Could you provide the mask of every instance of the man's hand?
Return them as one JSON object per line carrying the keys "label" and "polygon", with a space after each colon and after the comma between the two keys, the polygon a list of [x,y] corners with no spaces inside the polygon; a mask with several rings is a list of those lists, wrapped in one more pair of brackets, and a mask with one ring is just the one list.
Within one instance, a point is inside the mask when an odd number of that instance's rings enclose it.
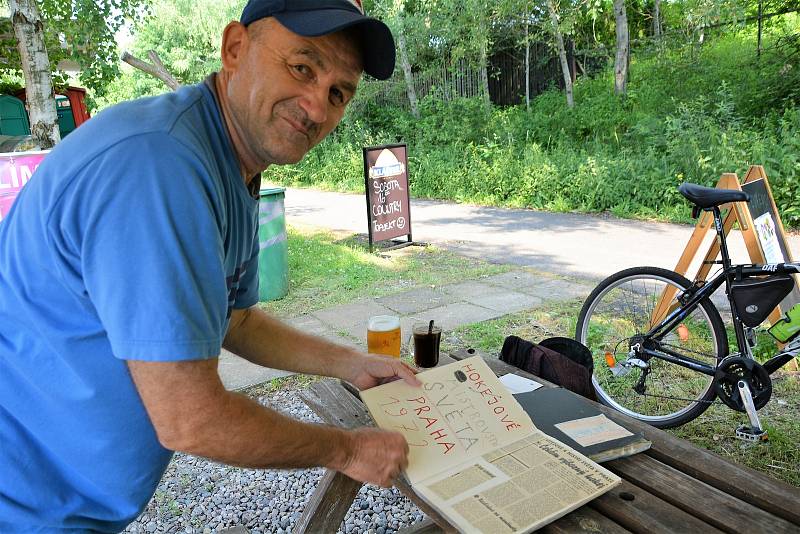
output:
{"label": "man's hand", "polygon": [[353,447],[352,452],[345,465],[338,470],[349,477],[359,481],[375,484],[384,487],[391,487],[393,482],[408,465],[408,454],[409,448],[403,435],[398,432],[392,432],[371,428],[361,428],[349,432]]}
{"label": "man's hand", "polygon": [[355,353],[353,357],[349,360],[348,371],[342,378],[356,386],[360,390],[368,389],[374,386],[399,379],[403,379],[409,384],[416,387],[422,385],[415,375],[419,371],[396,358],[379,355],[372,355],[360,353]]}

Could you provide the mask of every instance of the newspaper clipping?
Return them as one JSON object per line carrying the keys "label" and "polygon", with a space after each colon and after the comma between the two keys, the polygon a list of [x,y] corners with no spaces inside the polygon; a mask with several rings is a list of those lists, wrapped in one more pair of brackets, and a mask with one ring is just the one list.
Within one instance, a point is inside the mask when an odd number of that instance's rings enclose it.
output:
{"label": "newspaper clipping", "polygon": [[519,533],[534,530],[580,506],[609,490],[621,481],[618,477],[575,451],[537,430],[530,436],[501,449],[487,454],[453,471],[432,477],[415,487],[415,491],[438,510],[463,532]]}

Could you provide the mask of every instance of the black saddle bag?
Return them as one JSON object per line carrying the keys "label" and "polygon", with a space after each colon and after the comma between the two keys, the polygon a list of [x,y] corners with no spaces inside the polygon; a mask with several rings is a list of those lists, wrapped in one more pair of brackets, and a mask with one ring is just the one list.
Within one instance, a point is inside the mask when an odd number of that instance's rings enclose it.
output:
{"label": "black saddle bag", "polygon": [[731,295],[736,312],[743,323],[749,327],[755,327],[765,320],[774,309],[790,293],[794,286],[794,279],[789,274],[766,277],[755,277],[731,282]]}

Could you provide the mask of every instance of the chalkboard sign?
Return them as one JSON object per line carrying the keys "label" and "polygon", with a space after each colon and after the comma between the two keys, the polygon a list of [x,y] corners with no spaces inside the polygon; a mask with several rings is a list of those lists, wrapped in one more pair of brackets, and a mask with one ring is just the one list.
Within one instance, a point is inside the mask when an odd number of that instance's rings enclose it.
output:
{"label": "chalkboard sign", "polygon": [[374,242],[390,240],[399,237],[407,236],[407,244],[411,243],[410,201],[408,184],[407,163],[407,146],[403,144],[363,148],[364,170],[367,204],[370,247],[371,251]]}
{"label": "chalkboard sign", "polygon": [[750,195],[750,200],[747,205],[753,220],[759,242],[767,263],[778,263],[791,261],[791,254],[788,249],[777,212],[768,185],[764,179],[758,179],[742,184],[741,188]]}
{"label": "chalkboard sign", "polygon": [[[753,229],[765,260],[768,264],[792,262],[792,255],[786,241],[781,220],[776,208],[767,180],[763,178],[752,180],[741,184],[741,189],[750,195],[750,199],[746,206],[753,220]],[[800,291],[796,286],[780,305],[782,310],[786,311],[796,303],[800,301]]]}

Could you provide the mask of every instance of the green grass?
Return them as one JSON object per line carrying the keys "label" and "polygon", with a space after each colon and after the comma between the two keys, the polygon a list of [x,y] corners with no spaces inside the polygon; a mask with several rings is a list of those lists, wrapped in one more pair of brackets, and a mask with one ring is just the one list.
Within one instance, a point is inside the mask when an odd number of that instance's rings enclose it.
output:
{"label": "green grass", "polygon": [[466,279],[472,279],[508,271],[510,267],[492,264],[476,259],[468,258],[431,246],[411,246],[396,250],[370,253],[366,237],[359,235],[338,235],[328,232],[289,227],[288,235],[290,289],[286,298],[259,304],[267,311],[281,317],[292,317],[366,297],[379,297],[421,286],[437,286]]}
{"label": "green grass", "polygon": [[[734,429],[747,421],[747,415],[730,410],[718,401],[698,418],[682,427],[667,430],[672,434],[739,464],[745,465],[800,488],[800,417],[800,373],[780,371],[773,375],[773,394],[769,404],[759,411],[761,421],[768,431],[770,438],[766,443],[750,444],[734,438]],[[448,336],[449,342],[447,350],[468,347],[473,347],[491,355],[499,355],[505,337],[512,334],[534,342],[550,336],[573,336],[577,316],[582,303],[577,299],[572,301],[545,303],[537,309],[521,312],[495,320],[461,327]]]}

